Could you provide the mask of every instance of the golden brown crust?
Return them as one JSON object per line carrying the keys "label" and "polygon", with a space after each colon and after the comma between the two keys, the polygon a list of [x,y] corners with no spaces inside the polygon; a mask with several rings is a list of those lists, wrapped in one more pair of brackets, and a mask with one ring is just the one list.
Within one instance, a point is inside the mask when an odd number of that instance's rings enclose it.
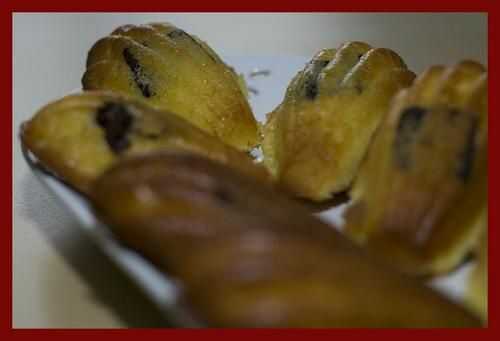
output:
{"label": "golden brown crust", "polygon": [[239,169],[246,174],[266,178],[267,174],[264,168],[255,164],[248,155],[233,148],[197,128],[178,116],[167,112],[161,112],[129,98],[110,93],[89,91],[83,93],[67,96],[46,106],[37,112],[33,118],[24,124],[21,130],[22,142],[45,166],[80,191],[87,193],[92,181],[118,160],[133,155],[162,150],[183,150],[197,153]]}
{"label": "golden brown crust", "polygon": [[[488,325],[488,232],[486,227],[482,234],[479,242],[476,247],[477,262],[472,272],[468,281],[467,302],[473,311],[482,319],[484,324]],[[483,218],[487,220],[487,215]]]}
{"label": "golden brown crust", "polygon": [[250,107],[239,86],[238,77],[216,54],[211,48],[197,38],[170,24],[164,23],[155,23],[141,26],[127,25],[119,27],[108,36],[97,41],[89,52],[87,60],[87,69],[82,80],[84,90],[110,90],[132,96],[158,108],[176,113],[201,129],[240,150],[250,150],[258,144],[259,140],[257,124]]}
{"label": "golden brown crust", "polygon": [[449,68],[433,67],[419,76],[412,87],[398,95],[389,114],[376,135],[351,192],[354,203],[347,212],[346,231],[358,241],[405,272],[421,275],[432,275],[452,270],[462,261],[471,248],[481,229],[481,222],[487,206],[487,77],[484,66],[468,61]]}
{"label": "golden brown crust", "polygon": [[276,179],[297,196],[318,201],[328,200],[332,195],[347,190],[355,175],[373,134],[386,110],[393,95],[399,90],[412,82],[414,75],[395,52],[382,48],[374,48],[362,42],[351,42],[343,45],[337,50],[329,49],[320,51],[302,71],[293,79],[288,88],[283,102],[269,115],[264,130],[263,150],[265,163]]}
{"label": "golden brown crust", "polygon": [[467,327],[480,326],[478,322],[465,311],[444,299],[418,282],[381,267],[332,228],[311,216],[307,210],[258,180],[244,176],[210,160],[194,155],[163,153],[125,160],[108,171],[95,183],[93,195],[97,212],[122,242],[139,252],[163,270],[179,280],[191,310],[209,327]]}

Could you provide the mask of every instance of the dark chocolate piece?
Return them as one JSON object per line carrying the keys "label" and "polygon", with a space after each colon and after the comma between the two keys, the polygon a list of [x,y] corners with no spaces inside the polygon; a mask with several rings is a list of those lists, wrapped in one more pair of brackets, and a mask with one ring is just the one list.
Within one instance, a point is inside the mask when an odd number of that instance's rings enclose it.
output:
{"label": "dark chocolate piece", "polygon": [[406,108],[402,113],[397,128],[393,148],[395,157],[394,159],[398,167],[405,170],[411,168],[411,158],[410,151],[411,147],[415,142],[418,131],[427,112],[424,108],[416,106]]}
{"label": "dark chocolate piece", "polygon": [[97,110],[96,121],[100,127],[102,127],[105,131],[105,139],[112,150],[117,154],[122,152],[129,147],[130,143],[127,138],[128,132],[130,131],[133,121],[133,116],[124,105],[117,103],[106,103]]}
{"label": "dark chocolate piece", "polygon": [[467,134],[465,144],[463,149],[459,156],[458,161],[458,165],[456,173],[457,177],[465,183],[469,179],[472,172],[473,166],[473,162],[475,157],[476,149],[476,136],[477,132],[478,120],[476,116],[471,119]]}
{"label": "dark chocolate piece", "polygon": [[354,87],[357,92],[359,95],[362,94],[363,91],[363,87],[361,83],[356,83]]}
{"label": "dark chocolate piece", "polygon": [[180,37],[186,37],[196,44],[199,48],[203,50],[209,57],[211,59],[215,62],[218,62],[206,48],[203,44],[202,44],[196,39],[189,34],[184,31],[185,30],[179,29],[175,29],[167,34],[167,36],[173,39],[176,39]]}
{"label": "dark chocolate piece", "polygon": [[140,90],[144,97],[148,98],[154,95],[153,91],[151,90],[151,86],[150,82],[144,73],[142,67],[137,59],[130,50],[128,47],[123,50],[123,56],[125,61],[132,73],[134,81]]}
{"label": "dark chocolate piece", "polygon": [[319,89],[317,84],[319,75],[322,70],[327,66],[330,61],[328,60],[317,60],[311,62],[307,67],[305,71],[304,92],[306,98],[313,100],[317,97]]}
{"label": "dark chocolate piece", "polygon": [[318,89],[317,82],[313,81],[306,81],[305,86],[305,97],[311,100],[313,100],[317,97],[318,91]]}
{"label": "dark chocolate piece", "polygon": [[173,39],[175,39],[179,37],[187,35],[187,34],[184,30],[180,29],[176,29],[172,31],[170,31],[167,35],[167,36]]}

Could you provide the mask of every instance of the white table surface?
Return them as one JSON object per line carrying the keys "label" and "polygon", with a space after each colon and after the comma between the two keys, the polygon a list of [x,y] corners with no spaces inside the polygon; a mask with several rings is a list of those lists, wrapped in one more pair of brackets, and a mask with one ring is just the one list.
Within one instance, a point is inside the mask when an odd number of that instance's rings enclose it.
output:
{"label": "white table surface", "polygon": [[[103,36],[120,24],[168,20],[204,38],[218,51],[226,55],[311,55],[321,47],[336,46],[343,41],[355,39],[394,49],[400,53],[414,71],[421,71],[427,64],[452,63],[464,58],[473,58],[485,63],[487,54],[486,17],[482,15],[450,14],[421,15],[345,14],[298,15],[294,14],[269,15],[199,14],[110,15],[16,14],[14,18],[14,97],[13,128],[15,133],[13,143],[13,327],[31,327],[97,327],[102,328],[159,326],[164,322],[155,308],[141,293],[86,237],[70,214],[65,212],[31,174],[21,155],[17,135],[19,124],[30,117],[39,107],[79,87],[87,50],[97,38]],[[269,102],[263,101],[267,105],[254,108],[261,117],[269,108]],[[254,62],[256,66],[263,67],[256,58],[244,61],[247,66]],[[290,77],[282,72],[279,77]]]}

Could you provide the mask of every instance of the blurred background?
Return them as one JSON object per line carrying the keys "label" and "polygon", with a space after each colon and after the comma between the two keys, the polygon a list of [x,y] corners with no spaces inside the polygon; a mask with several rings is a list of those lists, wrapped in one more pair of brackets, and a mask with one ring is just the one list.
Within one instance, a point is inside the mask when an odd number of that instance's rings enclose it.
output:
{"label": "blurred background", "polygon": [[[79,87],[87,52],[96,40],[108,34],[119,25],[144,23],[154,21],[168,21],[204,39],[222,56],[250,58],[254,56],[297,56],[310,57],[321,48],[336,47],[344,41],[353,40],[364,41],[374,46],[391,48],[400,54],[412,70],[419,72],[430,64],[451,64],[465,58],[487,63],[487,14],[447,13],[325,13],[317,14],[259,13],[237,14],[233,13],[117,14],[98,13],[72,14],[34,14],[16,13],[13,19],[13,81],[14,103],[13,131],[17,132],[20,123],[30,117],[40,106]],[[71,216],[63,210],[30,174],[21,156],[15,132],[13,146],[14,239],[13,246],[13,327],[154,327],[162,322],[154,308],[124,275],[119,272],[80,231]]]}

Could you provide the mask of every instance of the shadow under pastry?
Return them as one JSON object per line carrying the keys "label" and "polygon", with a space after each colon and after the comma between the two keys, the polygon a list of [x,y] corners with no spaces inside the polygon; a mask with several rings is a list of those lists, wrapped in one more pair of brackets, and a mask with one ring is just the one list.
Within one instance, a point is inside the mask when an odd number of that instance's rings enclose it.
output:
{"label": "shadow under pastry", "polygon": [[[95,300],[98,304],[103,305],[109,309],[129,328],[143,328],[166,327],[172,326],[168,319],[153,302],[149,300],[137,285],[113,263],[106,256],[78,225],[77,221],[58,203],[53,195],[44,189],[33,175],[29,174],[21,181],[21,194],[25,199],[26,205],[21,209],[21,214],[36,222],[37,226],[54,249],[64,260],[88,285],[91,290],[90,299]],[[58,279],[48,266],[47,275],[51,278],[43,279],[48,286],[46,290],[53,306],[65,304],[62,300],[64,289],[64,279]],[[61,314],[69,310],[65,309],[51,309],[50,314]],[[59,321],[67,321],[67,316],[60,316],[53,317]],[[48,212],[59,212],[56,217]]]}

